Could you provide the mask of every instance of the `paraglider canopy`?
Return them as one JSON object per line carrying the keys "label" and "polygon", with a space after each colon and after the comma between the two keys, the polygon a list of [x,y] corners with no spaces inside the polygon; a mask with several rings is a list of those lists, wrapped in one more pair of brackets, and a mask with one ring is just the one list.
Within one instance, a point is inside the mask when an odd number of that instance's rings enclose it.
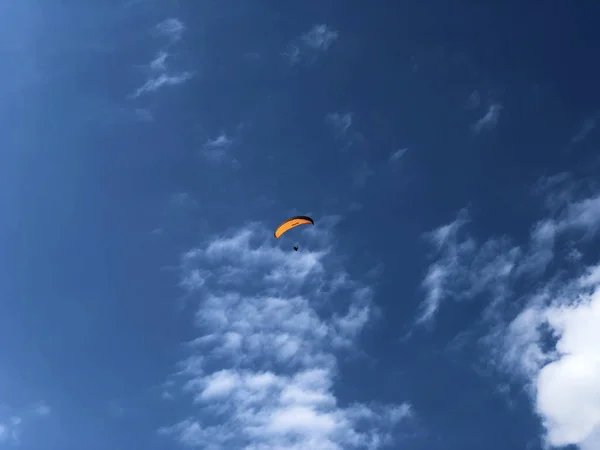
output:
{"label": "paraglider canopy", "polygon": [[278,238],[291,229],[300,225],[309,224],[315,225],[313,219],[307,216],[295,216],[288,219],[282,223],[278,226],[274,233],[275,238]]}

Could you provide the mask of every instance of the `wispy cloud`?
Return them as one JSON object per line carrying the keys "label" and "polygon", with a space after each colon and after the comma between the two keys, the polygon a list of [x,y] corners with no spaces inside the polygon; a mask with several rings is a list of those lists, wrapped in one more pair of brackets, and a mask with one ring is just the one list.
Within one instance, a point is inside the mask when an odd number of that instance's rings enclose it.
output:
{"label": "wispy cloud", "polygon": [[166,61],[168,57],[169,56],[167,52],[163,51],[159,51],[156,56],[150,63],[149,65],[152,70],[157,71],[166,71],[167,67],[166,66]]}
{"label": "wispy cloud", "polygon": [[291,64],[296,64],[301,61],[314,62],[318,55],[328,50],[333,43],[337,40],[339,36],[338,32],[324,24],[314,25],[312,29],[302,35],[288,46],[284,54]]}
{"label": "wispy cloud", "polygon": [[302,41],[310,48],[321,51],[326,51],[338,37],[338,32],[330,28],[324,24],[315,25],[315,26],[301,37]]}
{"label": "wispy cloud", "polygon": [[421,324],[431,321],[438,312],[442,303],[447,300],[464,300],[473,298],[484,293],[496,298],[502,298],[509,287],[508,281],[514,270],[520,255],[520,249],[503,238],[490,239],[481,245],[464,230],[469,221],[467,210],[463,210],[453,222],[444,225],[426,234],[426,237],[435,249],[436,261],[429,266],[422,284],[425,294],[416,322]]}
{"label": "wispy cloud", "polygon": [[41,402],[34,407],[34,412],[39,416],[46,416],[50,414],[51,413],[51,409],[50,408],[46,403],[42,402]]}
{"label": "wispy cloud", "polygon": [[178,208],[193,209],[198,207],[198,203],[189,192],[180,192],[172,195],[170,200],[171,204]]}
{"label": "wispy cloud", "polygon": [[165,73],[162,73],[153,78],[150,79],[139,88],[138,88],[132,96],[134,98],[138,97],[145,93],[150,93],[156,91],[162,87],[167,86],[173,86],[181,84],[188,80],[192,78],[192,73],[187,71],[174,75],[169,75]]}
{"label": "wispy cloud", "polygon": [[[436,260],[429,267],[422,284],[426,294],[421,306],[422,312],[417,321],[421,322],[429,320],[435,315],[444,299],[465,299],[492,288],[497,292],[508,293],[513,283],[519,279],[543,275],[554,258],[560,238],[575,232],[580,244],[595,236],[600,229],[600,194],[578,199],[569,203],[555,204],[548,217],[540,220],[532,226],[528,246],[518,246],[505,237],[491,238],[480,244],[464,229],[469,220],[467,210],[462,210],[454,221],[429,232],[426,236],[436,250]],[[573,247],[564,250],[565,255],[573,252]],[[549,191],[547,195],[559,195]]]}
{"label": "wispy cloud", "polygon": [[154,121],[154,117],[151,111],[147,109],[143,108],[137,108],[133,111],[136,117],[139,122],[152,122]]}
{"label": "wispy cloud", "polygon": [[44,417],[49,415],[51,411],[49,407],[43,401],[32,407],[19,410],[3,405],[0,411],[0,446],[7,445],[19,445],[23,431],[24,425],[38,417]]}
{"label": "wispy cloud", "polygon": [[[166,50],[159,50],[152,61],[148,65],[150,73],[149,79],[130,96],[136,98],[144,94],[154,92],[163,87],[179,85],[187,81],[193,77],[192,71],[170,71],[167,65],[167,59],[171,56]],[[171,43],[176,43],[180,38],[185,29],[184,25],[177,19],[168,19],[158,24],[155,28],[155,33],[160,35],[169,37]]]}
{"label": "wispy cloud", "polygon": [[352,113],[348,112],[344,113],[334,112],[332,113],[328,113],[325,118],[326,122],[331,128],[334,134],[338,139],[342,138],[346,136],[352,124]]}
{"label": "wispy cloud", "polygon": [[592,132],[596,128],[597,122],[600,117],[600,114],[597,114],[589,118],[584,121],[579,130],[573,137],[571,141],[572,144],[576,144],[581,142],[587,138]]}
{"label": "wispy cloud", "polygon": [[465,107],[467,109],[471,110],[475,109],[479,107],[481,103],[481,96],[478,90],[474,90],[469,96],[466,102]]}
{"label": "wispy cloud", "polygon": [[18,443],[20,438],[21,430],[22,419],[17,416],[13,416],[6,419],[0,423],[0,443]]}
{"label": "wispy cloud", "polygon": [[203,146],[202,152],[205,158],[211,162],[218,163],[228,162],[235,166],[239,166],[239,163],[235,157],[231,154],[230,149],[235,140],[224,133],[222,133],[212,139],[209,139]]}
{"label": "wispy cloud", "polygon": [[398,161],[405,155],[408,150],[408,148],[401,148],[390,153],[389,160],[391,163],[395,163]]}
{"label": "wispy cloud", "polygon": [[[182,256],[182,280],[204,281],[181,284],[200,299],[195,321],[200,335],[188,345],[191,354],[181,364],[176,378],[182,382],[182,392],[190,396],[198,413],[160,430],[164,434],[173,436],[183,444],[197,448],[286,449],[318,448],[323,449],[378,448],[393,440],[394,432],[402,421],[412,415],[410,404],[391,405],[339,404],[334,392],[334,383],[339,375],[337,368],[337,354],[355,348],[357,338],[370,318],[374,308],[371,289],[357,280],[350,279],[330,250],[330,243],[324,247],[312,248],[325,237],[307,233],[305,249],[297,253],[277,247],[268,237],[272,233],[254,223],[225,236],[216,237],[200,247],[192,249]],[[340,284],[340,275],[347,281]]]}
{"label": "wispy cloud", "polygon": [[565,172],[561,172],[548,176],[541,177],[533,186],[532,193],[537,197],[542,198],[544,205],[550,212],[555,213],[570,202],[576,200],[575,196],[579,187],[574,181],[569,173]]}
{"label": "wispy cloud", "polygon": [[332,112],[325,115],[325,123],[329,128],[334,138],[343,144],[342,149],[346,150],[357,145],[362,145],[366,144],[366,140],[364,136],[357,128],[354,124],[354,114],[351,112]]}
{"label": "wispy cloud", "polygon": [[157,24],[154,31],[156,35],[167,37],[171,43],[175,43],[179,41],[185,31],[185,26],[179,19],[175,18],[168,18]]}
{"label": "wispy cloud", "polygon": [[495,103],[488,106],[485,115],[478,120],[471,126],[471,130],[473,134],[478,134],[485,130],[490,130],[496,127],[499,120],[500,114],[503,107],[499,103]]}
{"label": "wispy cloud", "polygon": [[[516,246],[506,237],[488,239],[480,245],[466,228],[468,222],[463,213],[453,222],[438,228],[428,235],[436,251],[436,261],[430,266],[423,283],[426,293],[420,318],[426,322],[437,314],[443,301],[449,299],[487,299],[482,318],[481,341],[496,368],[509,375],[525,382],[545,429],[547,442],[553,446],[576,445],[583,450],[600,449],[600,391],[597,381],[600,375],[600,264],[583,269],[569,263],[573,250],[585,254],[586,243],[600,231],[600,194],[578,195],[577,190],[563,182],[571,178],[564,175],[544,179],[537,188],[546,198],[548,216],[538,221],[531,229],[528,245]],[[533,290],[522,292],[517,287],[534,286]],[[568,195],[558,195],[557,190],[568,190]],[[564,199],[560,201],[547,201],[547,197]]]}

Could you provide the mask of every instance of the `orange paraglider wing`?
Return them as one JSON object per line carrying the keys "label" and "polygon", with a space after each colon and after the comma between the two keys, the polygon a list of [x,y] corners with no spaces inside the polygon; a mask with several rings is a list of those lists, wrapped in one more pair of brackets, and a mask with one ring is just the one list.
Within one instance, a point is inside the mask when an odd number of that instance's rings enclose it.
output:
{"label": "orange paraglider wing", "polygon": [[286,232],[291,229],[300,225],[310,224],[314,225],[313,219],[307,216],[295,216],[288,219],[278,226],[274,233],[275,238],[278,238]]}

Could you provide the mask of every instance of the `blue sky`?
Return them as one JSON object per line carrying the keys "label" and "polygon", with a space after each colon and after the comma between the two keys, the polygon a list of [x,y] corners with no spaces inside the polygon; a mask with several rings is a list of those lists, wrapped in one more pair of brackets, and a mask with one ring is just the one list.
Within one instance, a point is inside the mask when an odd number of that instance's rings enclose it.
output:
{"label": "blue sky", "polygon": [[[598,2],[538,4],[453,2],[309,2],[142,0],[65,3],[59,6],[24,0],[0,5],[1,56],[0,250],[0,447],[37,450],[288,449],[491,449],[600,449],[600,188],[599,177],[600,66],[593,56],[600,41]],[[273,239],[274,227],[296,213],[311,215],[316,222]]]}

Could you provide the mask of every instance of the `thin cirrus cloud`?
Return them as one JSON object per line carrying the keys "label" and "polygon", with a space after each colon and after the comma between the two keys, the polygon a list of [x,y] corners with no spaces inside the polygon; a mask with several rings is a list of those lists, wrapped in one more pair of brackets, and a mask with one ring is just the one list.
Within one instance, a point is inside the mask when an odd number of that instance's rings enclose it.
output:
{"label": "thin cirrus cloud", "polygon": [[193,197],[190,193],[186,192],[178,192],[180,193],[173,194],[170,199],[171,203],[178,208],[186,209],[188,210],[197,208],[199,206],[197,201]]}
{"label": "thin cirrus cloud", "polygon": [[474,135],[480,134],[482,132],[486,130],[490,130],[496,127],[498,123],[501,111],[502,111],[503,107],[502,105],[498,103],[493,104],[489,105],[484,115],[479,119],[471,126],[471,130]]}
{"label": "thin cirrus cloud", "polygon": [[205,158],[212,163],[222,164],[223,163],[228,163],[235,168],[239,168],[239,162],[231,152],[231,148],[235,141],[236,140],[232,138],[225,133],[221,133],[213,139],[209,139],[202,147],[202,153]]}
{"label": "thin cirrus cloud", "polygon": [[[578,188],[565,182],[570,176],[561,174],[542,180],[537,188],[547,215],[532,226],[528,244],[517,246],[507,237],[493,237],[479,243],[468,228],[469,218],[465,210],[455,220],[434,230],[427,235],[436,255],[423,281],[425,295],[417,322],[430,322],[438,315],[446,301],[486,300],[481,320],[483,327],[471,331],[480,334],[479,341],[495,368],[514,379],[524,382],[544,427],[546,442],[552,446],[576,445],[583,450],[600,449],[600,352],[600,264],[583,267],[579,264],[573,266],[571,256],[574,250],[586,256],[587,243],[600,232],[600,193],[581,194]],[[533,286],[530,291],[522,292],[523,286]]]}
{"label": "thin cirrus cloud", "polygon": [[151,61],[149,65],[152,70],[155,71],[167,71],[166,62],[168,55],[168,53],[164,51],[159,51],[161,52],[158,52],[155,58]]}
{"label": "thin cirrus cloud", "polygon": [[325,115],[325,123],[329,128],[335,139],[343,143],[343,149],[346,150],[357,145],[364,147],[367,141],[364,135],[353,126],[354,122],[354,114],[351,112],[332,112]]}
{"label": "thin cirrus cloud", "polygon": [[474,90],[469,96],[467,99],[465,106],[466,109],[471,110],[478,108],[481,103],[481,96],[478,90]]}
{"label": "thin cirrus cloud", "polygon": [[203,145],[203,152],[206,158],[212,161],[222,161],[226,158],[228,149],[230,148],[233,143],[233,139],[231,139],[226,133],[222,133],[212,139],[210,139]]}
{"label": "thin cirrus cloud", "polygon": [[340,139],[345,137],[348,133],[352,124],[352,119],[353,115],[349,112],[344,113],[336,112],[332,112],[334,113],[329,113],[325,116],[325,120],[329,127],[330,127],[336,138]]}
{"label": "thin cirrus cloud", "polygon": [[51,412],[50,407],[45,402],[41,402],[33,406],[20,411],[10,408],[8,408],[4,405],[2,413],[0,416],[0,446],[6,445],[8,446],[19,445],[22,438],[24,425],[30,422],[34,419],[48,416]]}
{"label": "thin cirrus cloud", "polygon": [[22,421],[21,417],[13,416],[0,423],[0,443],[18,443],[20,438]]}
{"label": "thin cirrus cloud", "polygon": [[[154,92],[164,87],[178,85],[184,83],[193,77],[192,71],[173,71],[169,69],[167,62],[170,55],[166,50],[159,50],[152,61],[148,65],[148,69],[150,74],[146,82],[131,94],[132,98],[140,97],[141,95]],[[155,32],[160,35],[169,37],[171,43],[175,43],[181,39],[181,36],[185,29],[184,25],[177,19],[168,19],[158,24],[155,28]]]}
{"label": "thin cirrus cloud", "polygon": [[420,324],[432,321],[439,311],[443,303],[449,300],[459,301],[483,294],[502,296],[509,285],[507,280],[515,269],[521,250],[503,238],[491,239],[480,245],[463,230],[469,222],[468,211],[465,209],[460,212],[455,220],[424,235],[435,249],[436,260],[430,265],[422,282],[422,287],[425,293],[416,322]]}
{"label": "thin cirrus cloud", "polygon": [[399,161],[406,153],[408,150],[408,148],[401,148],[399,149],[394,151],[390,153],[389,159],[390,163],[395,163]]}
{"label": "thin cirrus cloud", "polygon": [[158,36],[165,37],[169,39],[170,43],[175,43],[181,40],[182,36],[185,31],[185,26],[179,19],[175,18],[168,18],[157,24],[154,30],[154,34]]}
{"label": "thin cirrus cloud", "polygon": [[323,23],[319,25],[315,25],[310,31],[302,35],[301,39],[308,47],[316,50],[325,51],[329,49],[333,42],[337,39],[339,35],[337,31],[333,30]]}
{"label": "thin cirrus cloud", "polygon": [[182,71],[182,72],[169,74],[166,65],[167,53],[162,51],[157,54],[155,59],[150,63],[151,75],[149,79],[132,94],[132,98],[137,98],[144,94],[154,92],[165,86],[173,86],[181,84],[191,79],[193,74],[188,71]]}
{"label": "thin cirrus cloud", "polygon": [[600,113],[586,119],[581,126],[579,130],[573,137],[571,140],[571,144],[577,144],[585,140],[593,131],[596,128],[598,119],[600,118]]}
{"label": "thin cirrus cloud", "polygon": [[[200,299],[196,315],[197,337],[187,345],[189,353],[174,376],[181,393],[189,396],[195,413],[161,429],[160,433],[192,448],[291,449],[317,448],[326,449],[378,448],[390,443],[412,413],[409,403],[395,405],[354,403],[342,406],[334,393],[334,383],[339,377],[338,356],[355,347],[357,338],[370,319],[373,311],[372,289],[356,280],[351,280],[330,251],[331,242],[321,246],[328,235],[312,238],[315,231],[306,235],[316,248],[293,254],[267,241],[272,234],[260,224],[251,224],[224,236],[215,237],[204,245],[190,250],[182,256],[181,267],[182,286]],[[335,295],[344,306],[332,312],[331,298]],[[345,276],[347,283],[339,283],[340,276]]]}
{"label": "thin cirrus cloud", "polygon": [[289,44],[284,54],[290,64],[294,65],[302,62],[306,62],[310,63],[314,62],[319,55],[327,51],[331,46],[339,37],[339,33],[324,24],[319,24],[312,27],[311,29]]}
{"label": "thin cirrus cloud", "polygon": [[[472,297],[477,294],[490,289],[505,293],[518,278],[542,275],[555,257],[560,238],[571,233],[578,233],[579,239],[590,238],[600,229],[600,195],[594,195],[561,204],[555,202],[547,217],[542,218],[531,227],[528,246],[516,246],[506,237],[491,238],[482,243],[477,242],[465,229],[469,221],[467,209],[462,210],[452,222],[443,225],[425,235],[436,251],[436,259],[429,267],[422,283],[425,294],[425,298],[421,305],[421,313],[416,321],[425,322],[434,317],[443,301],[450,299],[458,300]],[[566,188],[549,191],[543,201],[547,202],[549,198],[574,198],[565,194]]]}

